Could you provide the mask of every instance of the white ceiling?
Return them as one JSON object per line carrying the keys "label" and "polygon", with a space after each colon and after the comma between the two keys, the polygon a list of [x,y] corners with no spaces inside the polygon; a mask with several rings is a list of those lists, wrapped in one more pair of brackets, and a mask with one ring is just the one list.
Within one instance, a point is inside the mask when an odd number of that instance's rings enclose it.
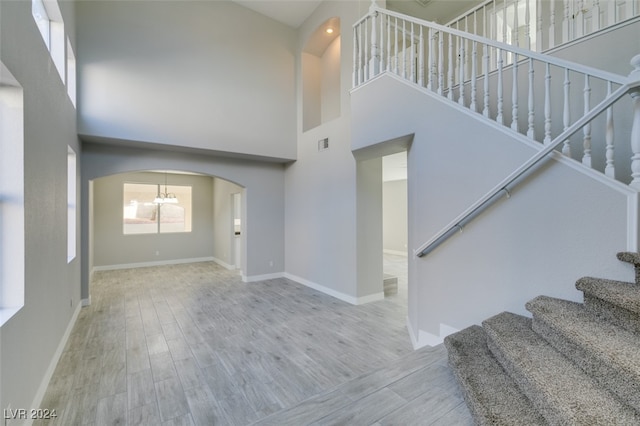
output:
{"label": "white ceiling", "polygon": [[236,3],[287,25],[293,28],[298,28],[315,10],[323,0],[231,0]]}
{"label": "white ceiling", "polygon": [[[298,28],[316,9],[323,0],[230,0],[236,3],[294,28]],[[446,22],[481,2],[483,0],[431,0],[424,7],[416,0],[387,0],[387,8],[403,13],[442,23]],[[367,0],[360,0],[363,4],[367,4]],[[345,1],[356,1],[354,0],[341,0]]]}

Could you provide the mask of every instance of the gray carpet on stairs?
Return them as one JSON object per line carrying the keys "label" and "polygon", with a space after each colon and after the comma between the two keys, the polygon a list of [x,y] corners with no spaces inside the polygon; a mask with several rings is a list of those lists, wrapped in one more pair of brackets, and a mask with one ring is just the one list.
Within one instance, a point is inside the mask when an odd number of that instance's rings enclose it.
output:
{"label": "gray carpet on stairs", "polygon": [[543,418],[539,415],[530,402],[519,390],[515,382],[506,373],[491,354],[486,343],[486,334],[480,326],[473,326],[446,338],[444,343],[448,351],[449,363],[453,368],[454,374],[463,392],[464,398],[476,422],[480,425],[542,425],[546,424]]}
{"label": "gray carpet on stairs", "polygon": [[620,402],[583,371],[554,349],[531,328],[531,320],[515,314],[505,312],[482,322],[488,337],[487,341],[489,349],[540,413],[550,424],[575,425],[602,425],[621,424],[636,425],[640,424],[640,414],[628,406]]}
{"label": "gray carpet on stairs", "polygon": [[632,283],[595,278],[586,277],[579,279],[576,283],[576,288],[584,293],[584,303],[587,308],[601,319],[608,321],[625,328],[635,333],[640,333],[640,286]]}
{"label": "gray carpet on stairs", "polygon": [[616,395],[625,403],[640,411],[640,336],[616,325],[600,320],[589,312],[582,304],[540,295],[526,304],[526,308],[533,314],[533,329],[557,350],[570,359],[590,376]]}

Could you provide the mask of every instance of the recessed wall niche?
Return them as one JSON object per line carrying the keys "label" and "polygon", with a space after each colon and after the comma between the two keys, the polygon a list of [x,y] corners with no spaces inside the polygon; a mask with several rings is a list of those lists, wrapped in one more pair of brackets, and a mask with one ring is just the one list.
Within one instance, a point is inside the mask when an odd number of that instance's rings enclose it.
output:
{"label": "recessed wall niche", "polygon": [[329,19],[319,26],[310,37],[302,53],[303,97],[303,131],[309,130],[340,116],[340,53],[341,49],[340,20],[337,16]]}

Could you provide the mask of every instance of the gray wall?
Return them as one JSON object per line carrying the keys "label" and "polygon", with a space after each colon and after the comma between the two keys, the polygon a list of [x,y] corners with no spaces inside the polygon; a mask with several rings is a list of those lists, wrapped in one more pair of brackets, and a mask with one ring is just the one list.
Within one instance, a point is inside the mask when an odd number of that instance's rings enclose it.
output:
{"label": "gray wall", "polygon": [[229,1],[82,1],[77,3],[78,25],[79,109],[79,134],[99,136],[286,159],[295,159],[295,30]]}
{"label": "gray wall", "polygon": [[[358,293],[359,277],[365,278],[365,273],[359,275],[359,267],[366,271],[377,270],[382,249],[370,246],[374,259],[364,256],[358,262],[357,237],[356,162],[351,152],[350,141],[351,131],[349,93],[351,86],[353,45],[351,25],[367,12],[370,2],[361,0],[356,2],[327,1],[322,3],[299,29],[299,56],[315,30],[329,18],[339,16],[341,25],[340,56],[340,116],[307,131],[303,128],[302,69],[302,59],[297,63],[298,87],[298,134],[297,161],[286,167],[286,207],[285,211],[286,227],[286,270],[290,277],[348,300],[358,302],[357,298],[370,295],[372,293]],[[318,152],[317,148],[318,140],[329,137],[329,150]],[[371,264],[373,269],[366,269]]]}
{"label": "gray wall", "polygon": [[408,244],[407,239],[408,214],[407,209],[407,179],[403,180],[389,181],[383,183],[383,247],[386,251],[407,253]]}
{"label": "gray wall", "polygon": [[[409,255],[409,319],[418,344],[438,343],[444,330],[463,328],[504,310],[525,314],[524,302],[540,294],[580,301],[581,296],[574,286],[576,279],[584,275],[601,276],[626,280],[632,279],[633,270],[615,259],[615,253],[628,248],[627,209],[635,193],[620,183],[604,179],[596,172],[574,167],[570,159],[548,162],[543,173],[536,173],[515,189],[510,200],[500,202],[425,258]],[[426,95],[391,76],[382,78],[352,93],[353,131],[354,148],[362,148],[415,131],[408,156],[409,250],[415,250],[535,152],[534,146],[514,138],[500,126],[488,126],[478,114],[471,114],[435,95]],[[395,113],[398,103],[404,106],[401,114]]]}
{"label": "gray wall", "polygon": [[131,264],[191,259],[211,258],[213,254],[213,185],[211,177],[167,173],[167,180],[170,185],[184,185],[192,187],[192,232],[177,233],[124,235],[122,222],[123,206],[123,183],[148,183],[155,184],[164,182],[164,174],[139,172],[118,174],[94,180],[94,202],[93,207],[94,217],[94,240],[93,251],[95,268]]}
{"label": "gray wall", "polygon": [[[69,325],[80,304],[80,276],[81,250],[72,262],[67,264],[67,146],[71,146],[77,154],[81,153],[76,134],[76,112],[33,20],[30,1],[1,1],[0,6],[0,58],[24,89],[25,272],[25,303],[23,309],[0,328],[0,408],[37,408],[55,364],[57,351]],[[68,2],[59,2],[68,36],[75,47],[74,15],[73,5]]]}
{"label": "gray wall", "polygon": [[222,264],[229,267],[235,264],[233,238],[231,223],[233,223],[233,209],[232,194],[237,193],[243,194],[243,188],[228,181],[221,179],[215,178],[213,182],[213,210],[214,214],[213,229],[213,257]]}
{"label": "gray wall", "polygon": [[[224,158],[213,156],[166,151],[108,146],[100,144],[84,144],[82,160],[82,173],[83,227],[82,250],[86,253],[89,249],[89,239],[86,231],[89,226],[89,219],[87,215],[87,203],[90,181],[114,174],[145,170],[173,170],[199,173],[222,178],[245,188],[244,196],[245,230],[243,244],[246,249],[243,257],[242,270],[246,279],[251,280],[284,272],[284,177],[282,164]],[[82,273],[82,289],[84,298],[89,296],[89,264],[84,262]]]}

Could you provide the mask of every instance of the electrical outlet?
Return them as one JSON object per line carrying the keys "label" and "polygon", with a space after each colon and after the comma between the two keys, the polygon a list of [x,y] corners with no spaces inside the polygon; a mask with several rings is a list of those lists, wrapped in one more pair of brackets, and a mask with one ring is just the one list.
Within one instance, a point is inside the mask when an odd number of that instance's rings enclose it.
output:
{"label": "electrical outlet", "polygon": [[273,267],[274,263],[273,261],[269,261],[269,267]]}
{"label": "electrical outlet", "polygon": [[156,256],[159,256],[160,254],[159,250],[158,252],[157,250],[155,253]]}

